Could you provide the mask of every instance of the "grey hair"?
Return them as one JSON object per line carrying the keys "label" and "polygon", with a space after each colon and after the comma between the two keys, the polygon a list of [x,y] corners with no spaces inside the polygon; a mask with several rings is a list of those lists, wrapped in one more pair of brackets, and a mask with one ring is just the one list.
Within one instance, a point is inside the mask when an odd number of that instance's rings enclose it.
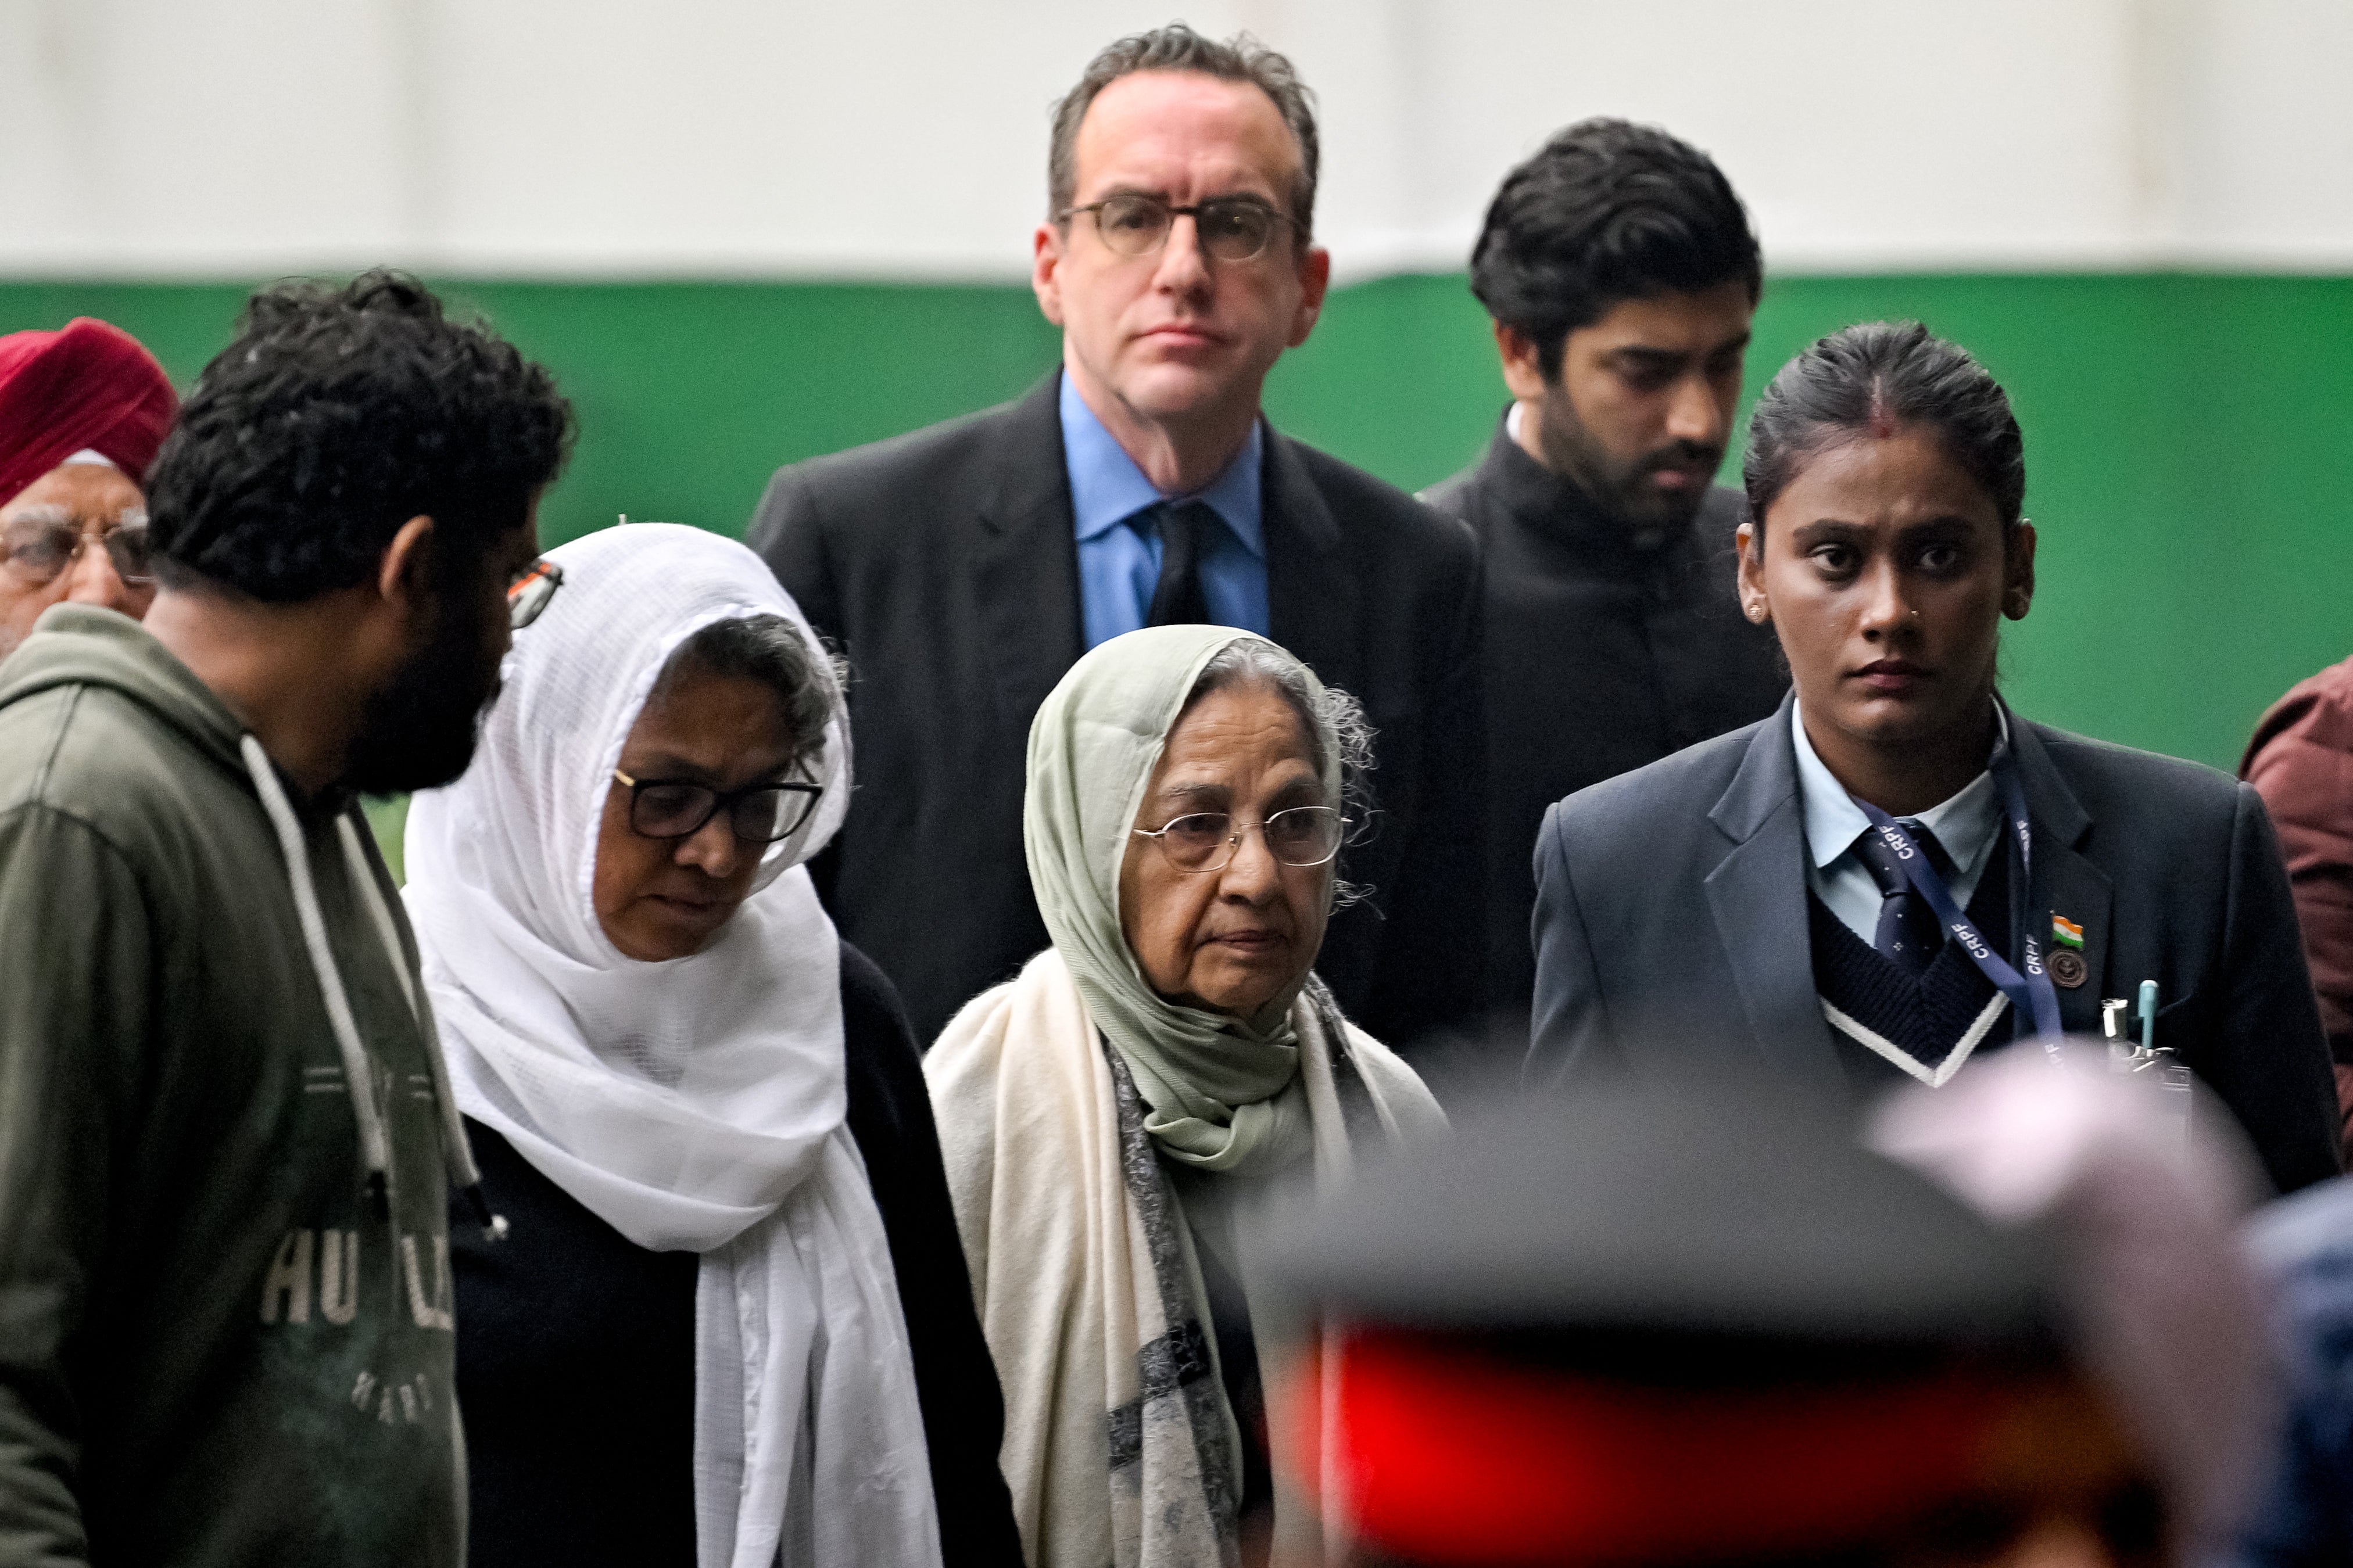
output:
{"label": "grey hair", "polygon": [[776,692],[795,748],[795,766],[813,777],[823,761],[826,728],[849,679],[846,660],[810,646],[791,620],[779,615],[762,614],[712,622],[687,637],[673,652],[656,680],[649,701],[668,692],[689,672],[746,679],[767,685]]}
{"label": "grey hair", "polygon": [[[1309,759],[1320,777],[1329,773],[1336,757],[1342,797],[1333,803],[1363,827],[1375,812],[1368,776],[1375,766],[1373,729],[1359,700],[1339,687],[1324,685],[1317,695],[1305,665],[1276,645],[1256,637],[1243,637],[1224,646],[1203,667],[1179,710],[1179,718],[1212,692],[1250,685],[1263,685],[1280,695],[1299,719],[1309,750]],[[1374,889],[1335,879],[1335,907],[1345,907],[1368,896]]]}
{"label": "grey hair", "polygon": [[1256,86],[1271,100],[1298,145],[1302,170],[1292,195],[1299,245],[1303,249],[1311,231],[1319,172],[1320,150],[1314,94],[1299,79],[1290,60],[1244,32],[1227,41],[1211,40],[1180,21],[1154,30],[1119,39],[1099,52],[1054,109],[1049,158],[1050,218],[1060,225],[1077,195],[1076,141],[1085,115],[1101,90],[1124,76],[1148,71],[1189,72]]}

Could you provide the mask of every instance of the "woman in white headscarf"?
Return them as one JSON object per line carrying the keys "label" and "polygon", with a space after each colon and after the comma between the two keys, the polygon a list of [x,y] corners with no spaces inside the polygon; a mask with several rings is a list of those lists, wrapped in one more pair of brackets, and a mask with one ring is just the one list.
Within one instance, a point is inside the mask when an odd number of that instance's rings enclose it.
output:
{"label": "woman in white headscarf", "polygon": [[744,547],[688,528],[644,523],[592,535],[550,552],[554,571],[518,589],[516,641],[472,766],[455,785],[417,796],[406,826],[407,896],[453,1084],[508,1238],[459,1243],[455,1258],[459,1394],[470,1447],[471,1560],[478,1563],[784,1565],[1009,1563],[1018,1552],[994,1460],[1002,1407],[969,1300],[913,1043],[887,981],[836,935],[802,865],[837,829],[850,789],[850,752],[838,676],[798,610]]}
{"label": "woman in white headscarf", "polygon": [[1015,979],[976,998],[949,1025],[924,1061],[974,1289],[1008,1401],[1004,1468],[1031,1568],[1184,1568],[1262,1560],[1275,1522],[1250,1308],[1234,1253],[1234,1211],[1277,1178],[1345,1180],[1354,1150],[1442,1130],[1439,1109],[1409,1067],[1342,1017],[1313,970],[1336,890],[1335,861],[1345,837],[1344,773],[1362,764],[1366,733],[1356,705],[1271,641],[1230,627],[1151,627],[1101,644],[1076,664],[1040,708],[1029,735],[1024,837],[1031,880],[1052,943]]}

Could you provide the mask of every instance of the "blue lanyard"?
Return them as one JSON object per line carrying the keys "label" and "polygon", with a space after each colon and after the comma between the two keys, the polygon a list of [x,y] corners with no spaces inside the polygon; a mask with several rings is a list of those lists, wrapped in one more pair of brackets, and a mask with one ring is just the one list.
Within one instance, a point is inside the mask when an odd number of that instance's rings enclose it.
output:
{"label": "blue lanyard", "polygon": [[[2016,1015],[2031,1017],[2036,1036],[2049,1041],[2063,1034],[2055,990],[2045,971],[2040,942],[2031,918],[2021,918],[2023,975],[1995,950],[1958,905],[1926,856],[1899,824],[1874,805],[1854,801],[1897,859],[1912,887],[1927,900],[1936,914],[1987,977],[2008,997]],[[2015,762],[2006,738],[1998,743],[1989,766],[2001,797],[2017,854],[2020,879],[2029,894],[2012,907],[2031,910],[2031,836],[2028,812]]]}

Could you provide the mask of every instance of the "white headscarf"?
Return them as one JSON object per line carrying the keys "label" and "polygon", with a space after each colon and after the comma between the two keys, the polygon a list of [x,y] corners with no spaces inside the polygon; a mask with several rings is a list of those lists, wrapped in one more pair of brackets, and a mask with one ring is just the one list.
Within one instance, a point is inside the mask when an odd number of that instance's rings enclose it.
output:
{"label": "white headscarf", "polygon": [[702,953],[658,963],[628,959],[605,936],[590,900],[602,812],[620,752],[667,660],[686,638],[711,623],[765,614],[788,617],[816,651],[818,639],[759,559],[739,544],[677,524],[637,524],[592,534],[549,552],[565,579],[540,618],[518,634],[471,767],[454,785],[416,796],[406,826],[407,897],[459,1103],[567,1193],[640,1247],[702,1253],[697,1295],[695,1499],[702,1568],[865,1562],[936,1565],[939,1536],[907,1337],[881,1217],[848,1125],[839,939],[802,866],[840,826],[850,788],[850,746],[839,690],[831,690],[816,810],[792,837],[768,850],[745,902]]}

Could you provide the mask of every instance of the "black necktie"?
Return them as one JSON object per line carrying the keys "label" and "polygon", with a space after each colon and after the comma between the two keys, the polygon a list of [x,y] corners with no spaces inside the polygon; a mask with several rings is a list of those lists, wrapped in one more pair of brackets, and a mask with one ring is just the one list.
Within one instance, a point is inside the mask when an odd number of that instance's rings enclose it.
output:
{"label": "black necktie", "polygon": [[1198,567],[1205,530],[1217,524],[1216,513],[1203,502],[1194,501],[1180,504],[1164,503],[1154,509],[1162,542],[1160,572],[1145,621],[1146,626],[1204,624],[1209,619],[1199,579]]}
{"label": "black necktie", "polygon": [[[1876,951],[1915,979],[1926,970],[1944,942],[1943,924],[1927,900],[1912,887],[1895,853],[1874,826],[1860,837],[1855,847],[1883,895],[1873,945]],[[1913,821],[1900,824],[1934,868],[1949,883],[1954,867],[1929,829]]]}

